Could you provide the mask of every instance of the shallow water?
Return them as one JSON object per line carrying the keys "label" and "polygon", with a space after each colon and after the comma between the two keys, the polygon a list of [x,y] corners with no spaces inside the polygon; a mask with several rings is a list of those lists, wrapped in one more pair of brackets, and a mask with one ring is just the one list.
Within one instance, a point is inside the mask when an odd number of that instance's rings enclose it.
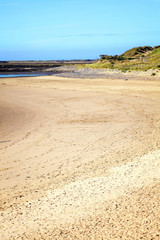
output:
{"label": "shallow water", "polygon": [[54,74],[42,73],[6,73],[8,74],[4,73],[6,74],[0,73],[0,78],[15,77],[26,77],[41,76],[52,75]]}

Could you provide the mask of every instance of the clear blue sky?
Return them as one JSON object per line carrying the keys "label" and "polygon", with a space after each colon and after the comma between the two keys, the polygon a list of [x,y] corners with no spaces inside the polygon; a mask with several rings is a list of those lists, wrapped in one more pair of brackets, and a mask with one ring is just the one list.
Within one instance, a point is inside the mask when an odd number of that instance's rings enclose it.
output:
{"label": "clear blue sky", "polygon": [[79,59],[98,58],[100,54],[120,54],[131,47],[147,45],[160,45],[160,0],[72,0],[0,0],[0,60],[41,60],[64,59]]}

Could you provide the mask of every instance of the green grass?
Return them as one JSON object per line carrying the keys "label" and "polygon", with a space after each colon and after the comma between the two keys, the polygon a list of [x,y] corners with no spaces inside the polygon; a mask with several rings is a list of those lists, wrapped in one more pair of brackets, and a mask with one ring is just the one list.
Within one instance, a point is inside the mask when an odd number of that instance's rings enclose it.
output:
{"label": "green grass", "polygon": [[111,56],[105,55],[101,55],[101,57],[98,61],[90,65],[86,64],[81,67],[93,68],[96,69],[101,68],[114,69],[118,69],[124,72],[127,71],[136,70],[141,71],[139,70],[145,71],[149,69],[160,69],[160,46],[157,46],[153,48],[149,46],[146,46],[142,47],[133,48],[120,55]]}

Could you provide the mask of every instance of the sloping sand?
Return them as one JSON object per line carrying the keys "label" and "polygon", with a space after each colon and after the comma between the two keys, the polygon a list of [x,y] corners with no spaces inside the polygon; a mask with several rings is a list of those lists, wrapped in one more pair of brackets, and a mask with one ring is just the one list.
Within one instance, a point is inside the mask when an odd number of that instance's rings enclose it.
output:
{"label": "sloping sand", "polygon": [[160,239],[160,195],[159,190],[160,180],[160,83],[158,79],[145,81],[136,79],[127,81],[119,79],[71,79],[51,76],[46,77],[2,79],[0,83],[0,154],[1,160],[0,177],[1,183],[0,187],[1,201],[0,239],[96,239]]}

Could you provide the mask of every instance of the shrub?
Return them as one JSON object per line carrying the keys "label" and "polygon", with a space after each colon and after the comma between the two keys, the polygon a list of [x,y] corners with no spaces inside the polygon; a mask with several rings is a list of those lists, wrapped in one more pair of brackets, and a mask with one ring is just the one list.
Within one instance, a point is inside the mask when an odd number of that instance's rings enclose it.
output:
{"label": "shrub", "polygon": [[156,74],[157,73],[152,73],[151,76],[155,76]]}

